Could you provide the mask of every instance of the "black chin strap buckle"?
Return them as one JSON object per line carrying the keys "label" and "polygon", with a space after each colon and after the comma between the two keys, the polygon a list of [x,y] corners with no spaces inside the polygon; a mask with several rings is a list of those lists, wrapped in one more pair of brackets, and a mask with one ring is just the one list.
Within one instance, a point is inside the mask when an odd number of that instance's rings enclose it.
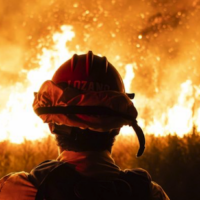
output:
{"label": "black chin strap buckle", "polygon": [[126,94],[130,99],[134,99],[135,95],[135,93],[126,93]]}

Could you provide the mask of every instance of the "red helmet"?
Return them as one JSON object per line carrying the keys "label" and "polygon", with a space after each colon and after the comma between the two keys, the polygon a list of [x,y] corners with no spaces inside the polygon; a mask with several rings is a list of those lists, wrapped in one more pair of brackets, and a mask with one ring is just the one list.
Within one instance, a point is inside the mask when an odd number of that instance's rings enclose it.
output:
{"label": "red helmet", "polygon": [[[63,124],[65,129],[67,126],[74,127],[80,127],[84,129],[89,128],[98,132],[103,132],[109,130],[119,129],[123,125],[127,124],[133,127],[138,137],[140,144],[140,148],[137,155],[139,156],[143,153],[145,146],[145,138],[142,129],[137,124],[136,118],[137,116],[137,111],[133,104],[128,97],[133,98],[135,94],[125,94],[125,88],[121,77],[117,70],[107,61],[106,57],[101,57],[94,55],[91,50],[87,54],[79,55],[75,54],[74,56],[59,67],[53,76],[52,81],[48,81],[43,84],[39,92],[35,97],[33,106],[36,113],[38,115],[42,118],[44,122],[51,123],[54,125],[54,131],[63,131],[63,126],[59,126]],[[53,130],[52,125],[51,130]]]}
{"label": "red helmet", "polygon": [[98,91],[111,90],[120,92],[125,93],[124,85],[121,77],[116,69],[107,61],[106,57],[100,57],[93,54],[91,50],[87,54],[79,55],[76,54],[70,59],[60,66],[53,76],[52,81],[56,84],[63,83],[63,82],[73,87],[81,90]]}

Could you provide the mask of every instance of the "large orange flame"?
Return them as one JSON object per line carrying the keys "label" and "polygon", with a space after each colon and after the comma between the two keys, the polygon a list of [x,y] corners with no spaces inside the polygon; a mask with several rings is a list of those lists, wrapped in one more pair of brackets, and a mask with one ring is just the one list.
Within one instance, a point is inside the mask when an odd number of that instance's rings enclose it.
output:
{"label": "large orange flame", "polygon": [[46,80],[51,79],[52,75],[57,67],[72,56],[73,52],[69,52],[65,45],[69,41],[75,36],[71,26],[61,26],[61,33],[55,33],[53,36],[53,41],[56,44],[49,49],[43,48],[43,53],[40,55],[38,55],[39,63],[40,68],[28,71],[27,74],[27,85],[25,86],[21,83],[14,85],[8,101],[5,108],[1,111],[0,115],[1,129],[0,140],[4,140],[8,139],[12,142],[17,143],[23,142],[24,138],[31,140],[39,139],[46,136],[49,131],[45,125],[42,122],[34,113],[32,109],[32,105],[34,96],[34,92],[38,90],[43,82]]}
{"label": "large orange flame", "polygon": [[160,119],[156,118],[154,118],[154,120],[150,125],[145,128],[148,133],[155,133],[155,135],[165,135],[170,133],[172,134],[176,134],[180,136],[184,136],[182,135],[189,133],[195,126],[199,131],[199,124],[198,126],[199,118],[199,108],[196,113],[195,104],[195,102],[199,97],[200,88],[193,86],[192,81],[188,80],[181,84],[181,91],[175,105],[168,110],[166,110],[166,113],[163,113]]}

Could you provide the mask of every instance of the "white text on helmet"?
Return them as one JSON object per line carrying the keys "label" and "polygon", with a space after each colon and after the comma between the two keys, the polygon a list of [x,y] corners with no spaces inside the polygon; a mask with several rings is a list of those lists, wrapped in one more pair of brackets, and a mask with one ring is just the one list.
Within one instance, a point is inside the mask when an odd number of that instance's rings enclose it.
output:
{"label": "white text on helmet", "polygon": [[110,86],[106,84],[96,82],[86,81],[74,80],[76,81],[68,80],[68,85],[69,85],[75,88],[85,91],[85,90],[90,91],[103,91],[110,90]]}

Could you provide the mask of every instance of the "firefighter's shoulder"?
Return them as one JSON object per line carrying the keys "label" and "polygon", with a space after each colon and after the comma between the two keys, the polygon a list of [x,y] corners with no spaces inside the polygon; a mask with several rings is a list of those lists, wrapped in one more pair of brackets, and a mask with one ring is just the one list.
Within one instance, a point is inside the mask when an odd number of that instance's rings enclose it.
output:
{"label": "firefighter's shoulder", "polygon": [[29,173],[22,171],[20,172],[13,172],[6,175],[0,179],[0,199],[5,199],[9,200],[18,199],[22,200],[25,199],[33,199],[35,196],[37,190],[36,189],[33,185],[28,179],[28,175]]}

